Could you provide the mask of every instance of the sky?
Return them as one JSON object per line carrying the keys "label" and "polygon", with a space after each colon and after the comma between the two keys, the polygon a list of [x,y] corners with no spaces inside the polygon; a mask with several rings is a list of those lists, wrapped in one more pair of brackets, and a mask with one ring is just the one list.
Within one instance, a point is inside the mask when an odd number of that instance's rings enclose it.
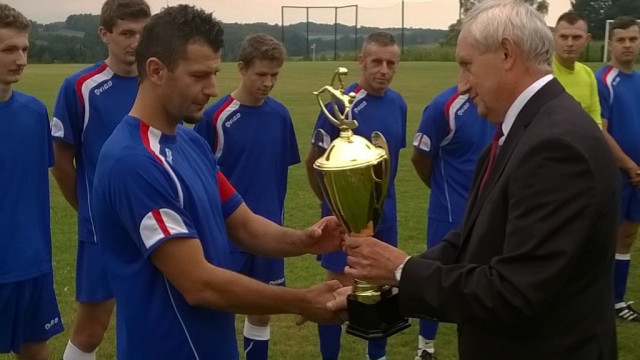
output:
{"label": "sky", "polygon": [[[358,25],[363,26],[386,27],[401,27],[402,21],[401,0],[181,0],[147,0],[153,13],[168,5],[187,3],[201,7],[209,11],[213,11],[215,16],[222,21],[229,23],[236,22],[241,23],[264,22],[275,24],[281,24],[281,6],[335,6],[358,5]],[[22,12],[27,17],[40,23],[46,23],[65,20],[68,15],[83,13],[99,14],[103,0],[2,0]],[[458,18],[458,0],[405,0],[405,27],[445,29]],[[558,16],[570,8],[570,0],[548,0],[550,4],[549,15],[545,18],[549,24],[553,25]],[[333,23],[335,13],[333,9],[317,9],[309,11],[309,21],[321,23]],[[305,9],[287,8],[284,12],[284,23],[288,24],[307,21]],[[355,24],[355,8],[343,8],[338,11],[338,22],[348,25]]]}

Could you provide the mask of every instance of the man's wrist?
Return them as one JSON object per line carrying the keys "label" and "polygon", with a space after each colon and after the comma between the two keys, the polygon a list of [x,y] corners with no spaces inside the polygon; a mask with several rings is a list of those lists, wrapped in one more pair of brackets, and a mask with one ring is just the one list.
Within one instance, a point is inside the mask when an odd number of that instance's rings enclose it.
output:
{"label": "man's wrist", "polygon": [[411,257],[412,256],[407,256],[399,266],[395,269],[394,274],[395,279],[397,283],[397,285],[399,285],[402,273],[402,271],[404,267],[407,262]]}

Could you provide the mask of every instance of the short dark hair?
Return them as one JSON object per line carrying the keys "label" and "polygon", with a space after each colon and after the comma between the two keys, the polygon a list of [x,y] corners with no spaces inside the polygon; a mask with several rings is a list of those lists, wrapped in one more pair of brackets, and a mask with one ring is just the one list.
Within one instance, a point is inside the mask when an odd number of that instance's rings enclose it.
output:
{"label": "short dark hair", "polygon": [[379,32],[374,32],[368,35],[365,39],[363,43],[362,52],[365,52],[367,46],[373,44],[377,45],[381,47],[385,47],[397,45],[397,43],[393,35],[387,32],[381,31],[377,31]]}
{"label": "short dark hair", "polygon": [[152,16],[149,22],[144,28],[136,52],[136,60],[138,73],[141,83],[146,76],[146,63],[148,59],[154,57],[160,60],[170,71],[174,70],[180,59],[185,56],[187,46],[193,42],[202,42],[210,47],[214,52],[218,53],[224,45],[222,23],[215,18],[209,13],[190,5],[180,5],[167,7],[158,13]]}
{"label": "short dark hair", "polygon": [[241,46],[238,61],[242,62],[247,67],[251,67],[254,61],[259,60],[264,60],[277,62],[280,66],[283,64],[286,57],[286,51],[283,45],[277,40],[271,36],[266,34],[254,34],[245,38]]}
{"label": "short dark hair", "polygon": [[613,22],[611,23],[609,31],[609,36],[608,40],[612,40],[614,30],[618,29],[625,30],[633,26],[640,28],[636,19],[631,16],[620,16],[615,18]]}
{"label": "short dark hair", "polygon": [[111,33],[118,20],[131,20],[146,19],[151,16],[150,8],[145,0],[106,0],[102,5],[100,17],[100,26]]}
{"label": "short dark hair", "polygon": [[580,13],[576,11],[570,10],[560,15],[556,23],[556,27],[560,22],[564,22],[570,25],[574,25],[580,21],[583,21],[587,25],[587,21],[585,17]]}
{"label": "short dark hair", "polygon": [[29,20],[21,13],[9,5],[0,3],[0,29],[14,29],[20,31],[29,32],[31,27]]}

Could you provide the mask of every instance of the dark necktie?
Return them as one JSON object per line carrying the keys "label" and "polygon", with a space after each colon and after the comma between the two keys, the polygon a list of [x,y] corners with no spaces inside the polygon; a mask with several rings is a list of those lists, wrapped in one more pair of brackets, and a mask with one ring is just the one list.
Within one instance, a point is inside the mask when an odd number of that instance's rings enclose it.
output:
{"label": "dark necktie", "polygon": [[502,127],[499,125],[493,138],[491,145],[488,165],[480,185],[480,190],[483,187],[493,167],[497,156],[499,145],[499,140],[503,137]]}

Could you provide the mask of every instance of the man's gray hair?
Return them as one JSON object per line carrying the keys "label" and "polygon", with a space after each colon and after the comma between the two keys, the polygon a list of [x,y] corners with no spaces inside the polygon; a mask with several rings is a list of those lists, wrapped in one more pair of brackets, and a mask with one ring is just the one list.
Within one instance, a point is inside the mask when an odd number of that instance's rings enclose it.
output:
{"label": "man's gray hair", "polygon": [[470,41],[478,51],[483,53],[497,51],[503,38],[511,39],[524,54],[529,63],[544,72],[550,73],[553,53],[553,37],[541,14],[532,7],[519,0],[484,0],[474,6],[463,21],[462,29],[467,31],[470,37]]}

